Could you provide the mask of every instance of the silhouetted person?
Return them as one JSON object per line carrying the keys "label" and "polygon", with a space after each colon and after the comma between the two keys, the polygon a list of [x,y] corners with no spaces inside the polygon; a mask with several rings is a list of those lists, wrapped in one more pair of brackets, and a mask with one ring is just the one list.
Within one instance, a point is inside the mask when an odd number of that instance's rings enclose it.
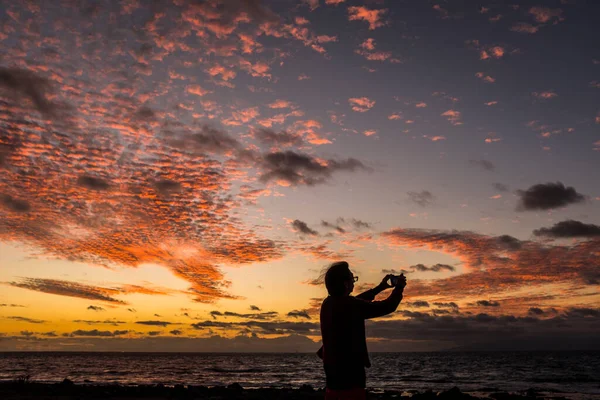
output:
{"label": "silhouetted person", "polygon": [[[347,262],[341,261],[332,264],[327,271],[325,277],[325,284],[329,294],[321,306],[320,319],[323,346],[319,349],[318,354],[323,360],[326,379],[326,400],[349,399],[366,399],[366,380],[365,369],[371,366],[367,349],[364,320],[383,316],[395,311],[403,298],[403,290],[406,285],[406,278],[402,275],[398,277],[387,275],[378,286],[354,297],[350,295],[358,278],[352,275]],[[392,278],[397,278],[398,282],[388,298],[382,301],[373,301],[376,295],[384,290],[393,287],[387,282]]]}

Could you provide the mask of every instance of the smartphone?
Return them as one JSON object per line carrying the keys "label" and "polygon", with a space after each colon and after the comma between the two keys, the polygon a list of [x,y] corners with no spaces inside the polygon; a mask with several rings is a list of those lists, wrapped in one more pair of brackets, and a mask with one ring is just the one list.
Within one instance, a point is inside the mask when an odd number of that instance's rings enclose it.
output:
{"label": "smartphone", "polygon": [[399,277],[397,276],[391,276],[390,279],[390,285],[394,287],[398,284],[399,280]]}

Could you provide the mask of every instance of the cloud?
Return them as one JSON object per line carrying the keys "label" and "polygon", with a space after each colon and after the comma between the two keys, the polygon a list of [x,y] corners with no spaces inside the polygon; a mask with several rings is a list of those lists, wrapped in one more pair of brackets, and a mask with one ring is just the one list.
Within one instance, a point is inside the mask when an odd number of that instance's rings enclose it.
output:
{"label": "cloud", "polygon": [[562,15],[562,9],[553,9],[545,7],[536,6],[529,9],[529,14],[533,16],[535,21],[539,23],[547,23],[553,20],[555,23],[563,20]]}
{"label": "cloud", "polygon": [[346,171],[353,172],[357,170],[369,170],[363,163],[355,159],[351,158],[344,160],[337,160],[331,159],[325,160],[317,159],[312,156],[292,151],[268,153],[263,158],[262,166],[263,172],[259,179],[263,182],[275,181],[283,183],[287,185],[306,185],[311,186],[324,183],[329,180],[334,172],[341,171]]}
{"label": "cloud", "polygon": [[456,126],[458,125],[462,125],[461,118],[461,113],[458,111],[450,109],[442,113],[441,116],[442,116],[446,117],[451,124]]}
{"label": "cloud", "polygon": [[537,26],[527,23],[521,22],[519,22],[511,26],[510,30],[516,32],[533,34],[538,32],[539,30],[539,26]]}
{"label": "cloud", "polygon": [[170,323],[172,322],[153,320],[148,320],[146,321],[136,321],[135,323],[137,324],[151,326],[158,326],[165,327],[173,323]]}
{"label": "cloud", "polygon": [[455,269],[452,265],[442,264],[438,263],[438,264],[433,265],[430,267],[428,267],[422,264],[418,264],[408,267],[411,269],[415,271],[424,272],[439,272],[443,270],[451,271],[451,272],[455,271]]}
{"label": "cloud", "polygon": [[308,314],[307,310],[293,310],[287,313],[288,318],[289,317],[296,318],[300,318],[311,319],[311,318]]}
{"label": "cloud", "polygon": [[544,91],[542,92],[532,92],[532,95],[538,99],[547,100],[558,97],[558,95],[556,92],[552,91]]}
{"label": "cloud", "polygon": [[0,194],[0,204],[4,206],[10,210],[15,212],[24,213],[28,212],[31,208],[31,205],[26,200],[16,199],[9,195]]}
{"label": "cloud", "polygon": [[76,330],[71,332],[70,336],[99,337],[112,337],[121,336],[126,334],[130,332],[127,330],[102,331],[95,329],[93,330]]}
{"label": "cloud", "polygon": [[478,305],[484,307],[499,307],[500,305],[500,303],[496,301],[482,300],[480,300],[475,303]]}
{"label": "cloud", "polygon": [[0,307],[5,307],[18,308],[22,308],[26,306],[15,304],[10,304],[2,303],[1,305],[0,303]]}
{"label": "cloud", "polygon": [[521,211],[546,210],[564,207],[570,204],[577,204],[585,201],[586,197],[578,192],[572,187],[565,187],[563,183],[559,182],[554,183],[550,182],[543,184],[537,184],[532,186],[526,190],[517,190],[517,195],[521,198],[516,210]]}
{"label": "cloud", "polygon": [[[584,312],[565,313],[552,318],[540,319],[527,316],[500,315],[494,316],[483,313],[468,316],[432,315],[424,313],[404,313],[410,318],[401,320],[367,321],[367,327],[370,338],[384,340],[372,342],[384,347],[385,341],[401,340],[409,340],[413,349],[415,345],[414,337],[422,341],[438,341],[446,344],[440,348],[460,350],[520,350],[563,349],[576,348],[581,349],[594,348],[593,332],[600,327],[600,319],[594,314],[599,312],[595,309],[590,309],[589,316]],[[371,351],[379,351],[376,346],[370,345]]]}
{"label": "cloud", "polygon": [[51,294],[80,298],[91,300],[96,300],[118,304],[126,304],[122,301],[111,296],[119,294],[119,290],[115,289],[88,285],[75,282],[54,279],[32,278],[21,278],[20,281],[9,282],[8,284],[15,287]]}
{"label": "cloud", "polygon": [[254,137],[262,143],[267,145],[273,148],[285,147],[298,146],[303,144],[303,140],[301,136],[295,134],[282,131],[278,133],[270,129],[260,128],[256,128],[253,132]]}
{"label": "cloud", "polygon": [[352,218],[351,221],[352,224],[355,228],[360,229],[364,229],[362,228],[369,229],[373,226],[370,223],[366,222],[356,219]]}
{"label": "cloud", "polygon": [[555,238],[585,238],[600,237],[600,226],[592,224],[588,224],[574,220],[566,220],[557,223],[549,228],[541,228],[533,231],[534,236],[545,236]]}
{"label": "cloud", "polygon": [[426,190],[422,190],[421,192],[407,192],[407,194],[410,200],[411,201],[421,206],[421,207],[425,207],[430,205],[434,203],[435,197],[432,193]]}
{"label": "cloud", "polygon": [[487,83],[494,83],[496,79],[482,72],[478,72],[474,75],[478,78],[482,80]]}
{"label": "cloud", "polygon": [[342,227],[339,225],[333,223],[327,222],[329,221],[322,220],[321,222],[321,226],[328,228],[334,229],[335,230],[339,233],[342,234],[346,233],[346,230]]}
{"label": "cloud", "polygon": [[388,51],[375,51],[375,40],[372,38],[368,38],[360,44],[358,49],[355,50],[355,53],[360,55],[364,57],[370,61],[384,61],[389,60],[393,63],[400,63],[400,60],[392,57],[392,52]]}
{"label": "cloud", "polygon": [[320,331],[319,324],[311,322],[279,321],[253,321],[235,322],[213,321],[203,321],[191,325],[191,327],[197,330],[203,330],[212,328],[229,330],[234,329],[254,328],[256,332],[267,334],[275,334],[280,335],[291,334],[318,335]]}
{"label": "cloud", "polygon": [[0,89],[8,90],[12,92],[15,97],[25,98],[32,102],[36,109],[46,116],[51,116],[55,115],[59,106],[48,99],[52,93],[52,83],[47,79],[39,76],[33,72],[25,69],[0,67]]}
{"label": "cloud", "polygon": [[40,324],[46,323],[48,321],[43,320],[28,318],[29,317],[15,316],[8,316],[6,318],[21,322],[25,322],[29,323]]}
{"label": "cloud", "polygon": [[349,21],[364,21],[369,23],[369,30],[373,30],[379,27],[384,26],[388,24],[383,20],[384,15],[387,13],[388,9],[369,9],[363,6],[352,6],[348,7]]}
{"label": "cloud", "polygon": [[103,307],[91,305],[87,307],[88,310],[97,311],[105,311],[105,309]]}
{"label": "cloud", "polygon": [[255,311],[261,311],[261,310],[258,306],[254,305],[250,305],[250,310]]}
{"label": "cloud", "polygon": [[195,84],[193,85],[189,85],[186,89],[187,92],[201,97],[212,92],[201,87],[200,85]]}
{"label": "cloud", "polygon": [[176,336],[184,334],[183,333],[183,331],[178,329],[173,330],[169,331],[169,333]]}
{"label": "cloud", "polygon": [[480,167],[488,171],[492,171],[495,169],[495,165],[491,162],[490,161],[481,159],[482,160],[469,160],[469,164]]}
{"label": "cloud", "polygon": [[126,323],[125,321],[121,321],[113,319],[107,319],[102,321],[100,320],[73,320],[73,322],[78,323],[83,323],[89,325],[105,324],[117,326]]}
{"label": "cloud", "polygon": [[78,185],[84,187],[88,189],[102,191],[106,190],[110,188],[110,184],[104,179],[86,175],[84,176],[80,176],[77,181]]}
{"label": "cloud", "polygon": [[375,105],[376,101],[372,100],[367,97],[361,97],[357,98],[349,98],[348,101],[351,106],[352,110],[358,112],[365,112],[370,110]]}
{"label": "cloud", "polygon": [[426,308],[430,307],[429,303],[426,301],[416,300],[418,301],[411,302],[407,302],[406,305],[410,307],[419,308]]}
{"label": "cloud", "polygon": [[459,307],[456,303],[452,302],[446,302],[448,303],[440,302],[434,302],[433,305],[440,308],[450,308],[456,310],[460,309],[459,308]]}
{"label": "cloud", "polygon": [[304,222],[297,219],[291,222],[291,224],[293,229],[297,232],[304,234],[315,236],[320,235],[317,231],[310,228],[309,229],[308,225]]}
{"label": "cloud", "polygon": [[410,279],[411,294],[415,296],[427,296],[442,293],[454,296],[475,296],[482,287],[493,293],[500,293],[517,290],[519,288],[562,283],[574,285],[594,285],[600,282],[600,274],[596,266],[600,261],[600,240],[591,240],[564,245],[553,245],[531,241],[522,241],[508,235],[489,236],[467,231],[450,231],[419,229],[405,229],[397,228],[381,233],[381,237],[391,246],[400,246],[412,249],[424,249],[443,253],[458,259],[461,264],[463,273],[445,278],[427,281]]}

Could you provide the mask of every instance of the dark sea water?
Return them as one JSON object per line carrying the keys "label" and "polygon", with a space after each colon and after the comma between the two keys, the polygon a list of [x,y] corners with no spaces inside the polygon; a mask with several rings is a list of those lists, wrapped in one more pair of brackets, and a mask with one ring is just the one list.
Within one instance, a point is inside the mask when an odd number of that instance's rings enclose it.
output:
{"label": "dark sea water", "polygon": [[[68,378],[77,383],[89,382],[99,384],[113,383],[128,384],[162,383],[166,385],[183,384],[214,386],[237,382],[246,388],[273,387],[298,387],[306,383],[318,388],[325,386],[321,361],[313,354],[218,354],[196,353],[0,353],[0,380],[9,380],[29,374],[34,381],[55,382]],[[560,394],[568,398],[600,398],[600,352],[436,352],[432,353],[375,353],[371,355],[373,367],[368,370],[368,386],[375,390],[391,389],[409,391],[442,390],[457,386],[463,391],[472,392],[510,391],[516,392],[534,388],[546,393]]]}

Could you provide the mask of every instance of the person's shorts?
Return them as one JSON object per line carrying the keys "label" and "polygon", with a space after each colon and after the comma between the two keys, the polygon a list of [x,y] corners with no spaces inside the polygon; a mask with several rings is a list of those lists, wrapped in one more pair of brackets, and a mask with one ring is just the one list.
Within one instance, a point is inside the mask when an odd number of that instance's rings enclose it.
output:
{"label": "person's shorts", "polygon": [[[324,367],[326,378],[326,388],[335,391],[344,391],[356,389],[365,389],[366,385],[366,375],[364,366],[360,365],[326,365]],[[347,397],[350,399],[354,399],[354,397]]]}

